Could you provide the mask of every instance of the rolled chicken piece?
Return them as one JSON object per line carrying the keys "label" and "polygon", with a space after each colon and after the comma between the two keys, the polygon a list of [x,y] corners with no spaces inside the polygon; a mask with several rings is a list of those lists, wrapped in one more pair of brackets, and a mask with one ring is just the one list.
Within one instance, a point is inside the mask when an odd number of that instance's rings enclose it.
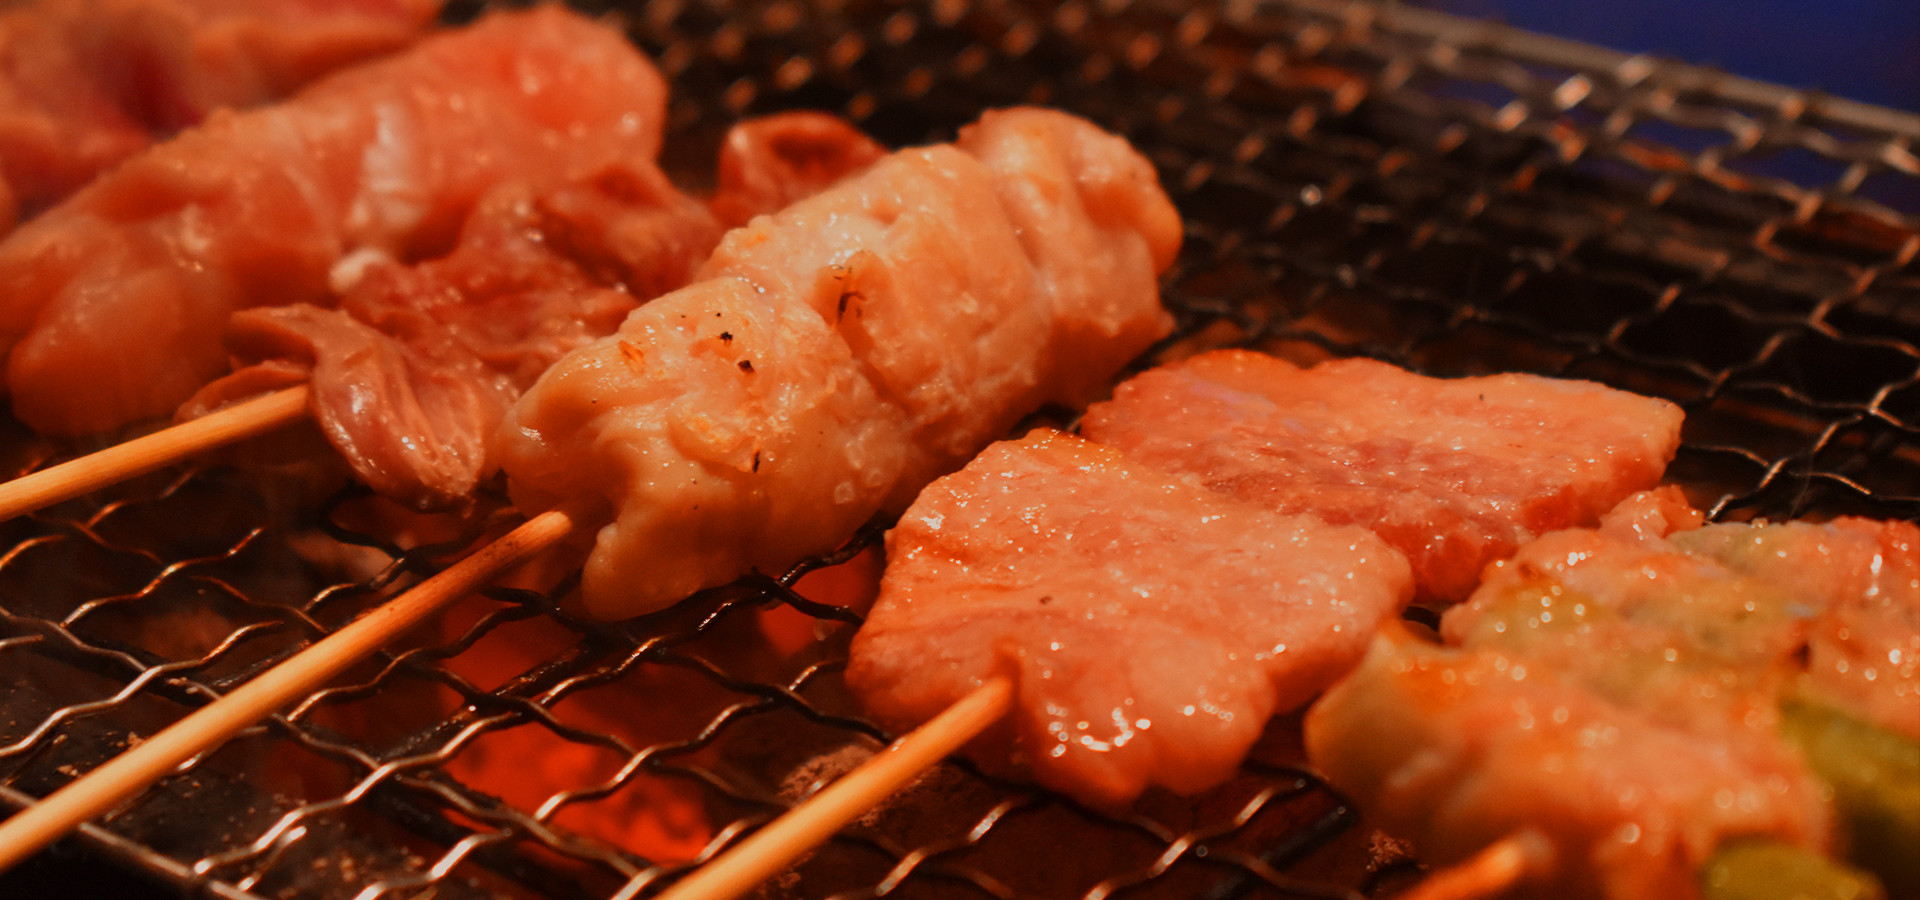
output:
{"label": "rolled chicken piece", "polygon": [[1159,301],[1156,278],[1178,251],[1181,224],[1148,163],[1121,140],[1065,113],[1017,108],[985,115],[954,143],[892,153],[833,188],[730,233],[690,285],[639,308],[614,334],[563,359],[545,374],[511,411],[497,446],[516,504],[532,511],[566,504],[603,523],[587,556],[580,597],[589,613],[610,619],[651,611],[754,570],[777,572],[809,553],[832,549],[878,512],[899,512],[929,480],[952,469],[1042,403],[1079,403],[1172,325]]}

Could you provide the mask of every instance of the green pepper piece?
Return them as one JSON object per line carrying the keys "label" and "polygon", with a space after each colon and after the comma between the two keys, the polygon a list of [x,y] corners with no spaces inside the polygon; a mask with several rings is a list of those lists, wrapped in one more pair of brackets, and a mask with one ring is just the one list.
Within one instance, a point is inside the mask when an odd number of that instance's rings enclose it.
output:
{"label": "green pepper piece", "polygon": [[1791,698],[1782,703],[1782,732],[1799,749],[1816,775],[1833,789],[1835,806],[1846,834],[1850,860],[1877,873],[1893,895],[1903,897],[1920,896],[1920,743],[1818,702]]}
{"label": "green pepper piece", "polygon": [[1720,848],[1709,860],[1701,874],[1702,900],[1880,900],[1886,896],[1877,881],[1870,875],[1801,847],[1775,841],[1754,840],[1733,842]]}

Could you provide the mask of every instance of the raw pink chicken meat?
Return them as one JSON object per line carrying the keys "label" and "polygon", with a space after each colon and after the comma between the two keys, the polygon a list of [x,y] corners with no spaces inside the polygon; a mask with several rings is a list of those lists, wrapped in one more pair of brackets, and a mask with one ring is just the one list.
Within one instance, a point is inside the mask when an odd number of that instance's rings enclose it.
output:
{"label": "raw pink chicken meat", "polygon": [[0,242],[0,345],[7,348],[6,378],[17,417],[45,433],[84,435],[167,414],[228,367],[221,339],[230,314],[247,307],[326,302],[331,287],[350,286],[369,260],[430,258],[447,253],[480,196],[511,176],[538,191],[595,174],[620,161],[653,160],[659,148],[666,88],[657,71],[616,31],[553,6],[489,15],[470,27],[429,37],[398,56],[340,72],[278,106],[222,115],[128,161]]}
{"label": "raw pink chicken meat", "polygon": [[1478,583],[1482,568],[1540,533],[1590,523],[1629,494],[1655,486],[1677,449],[1682,413],[1675,404],[1590,383],[1516,374],[1454,379],[1433,379],[1365,358],[1332,360],[1305,369],[1266,354],[1223,349],[1150,370],[1118,386],[1112,401],[1091,406],[1081,425],[1083,435],[1170,470],[1195,473],[1213,488],[1290,513],[1313,513],[1332,523],[1364,525],[1409,556],[1422,600],[1458,602]]}
{"label": "raw pink chicken meat", "polygon": [[512,409],[497,445],[516,505],[529,512],[565,505],[596,527],[580,595],[588,613],[611,619],[654,610],[757,569],[775,573],[807,554],[832,549],[877,512],[903,509],[924,483],[954,468],[1042,402],[1080,403],[1172,324],[1158,301],[1156,278],[1177,252],[1181,224],[1148,163],[1121,140],[1066,114],[1024,109],[991,113],[963,131],[957,143],[895,152],[821,193],[729,233],[689,286],[643,305],[612,334],[561,359]]}
{"label": "raw pink chicken meat", "polygon": [[[1442,618],[1443,647],[1405,637],[1381,639],[1356,673],[1328,692],[1307,717],[1307,750],[1317,766],[1383,828],[1412,838],[1433,862],[1456,861],[1513,832],[1532,831],[1552,849],[1523,894],[1560,897],[1697,896],[1699,873],[1711,855],[1729,841],[1763,838],[1827,852],[1835,839],[1830,793],[1781,735],[1780,698],[1803,692],[1911,737],[1920,672],[1910,661],[1920,630],[1920,528],[1847,518],[1824,524],[1708,524],[1671,488],[1630,498],[1595,528],[1548,533],[1490,569],[1485,585]],[[1876,665],[1872,675],[1837,663]]]}
{"label": "raw pink chicken meat", "polygon": [[928,486],[887,537],[888,564],[879,599],[853,644],[847,683],[881,722],[905,730],[936,715],[991,678],[1009,676],[1016,686],[1014,712],[971,749],[991,766],[1004,767],[1009,758],[1044,784],[1100,806],[1126,803],[1153,784],[1192,794],[1231,777],[1273,714],[1300,707],[1360,659],[1379,623],[1392,617],[1412,595],[1411,573],[1404,557],[1362,527],[1328,525],[1311,516],[1283,515],[1209,490],[1192,476],[1168,474],[1072,436],[1042,430],[989,448],[965,468]]}
{"label": "raw pink chicken meat", "polygon": [[[228,340],[241,365],[194,396],[182,414],[193,416],[235,399],[302,382],[312,385],[310,408],[323,433],[363,482],[382,494],[428,508],[462,503],[495,467],[490,442],[507,410],[543,371],[568,352],[610,332],[641,302],[682,285],[719,240],[723,229],[706,204],[681,193],[650,159],[630,159],[538,194],[524,181],[498,186],[475,208],[451,254],[413,265],[382,258],[369,261],[331,309],[305,303],[243,310],[233,316]],[[721,151],[721,187],[711,202],[750,216],[821,189],[880,152],[870,139],[839,119],[819,113],[785,113],[739,123]]]}
{"label": "raw pink chicken meat", "polygon": [[419,36],[436,18],[441,0],[29,0],[0,11],[0,189],[12,195],[0,227],[11,225],[15,208],[29,214],[73,191],[110,166],[147,147],[153,139],[197,123],[220,108],[252,106],[287,96],[303,85],[338,68],[398,50]]}

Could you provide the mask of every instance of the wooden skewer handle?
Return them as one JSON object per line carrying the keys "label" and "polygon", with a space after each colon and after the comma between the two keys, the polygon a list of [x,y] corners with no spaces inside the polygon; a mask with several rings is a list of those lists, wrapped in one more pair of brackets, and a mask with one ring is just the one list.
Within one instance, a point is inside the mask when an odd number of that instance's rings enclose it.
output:
{"label": "wooden skewer handle", "polygon": [[660,895],[656,900],[730,900],[743,894],[775,874],[840,829],[1005,716],[1012,703],[1013,685],[1005,678],[990,680],[937,716],[690,875]]}
{"label": "wooden skewer handle", "polygon": [[1495,842],[1461,863],[1435,872],[1402,896],[1402,900],[1492,900],[1505,894],[1545,863],[1551,855],[1550,845],[1536,832],[1523,829]]}
{"label": "wooden skewer handle", "polygon": [[232,736],[306,694],[439,609],[484,584],[508,568],[562,539],[574,527],[571,518],[556,510],[533,518],[493,543],[376,609],[38,802],[0,823],[0,871],[6,870],[84,822],[110,810],[188,760],[227,741]]}
{"label": "wooden skewer handle", "polygon": [[304,417],[310,393],[307,385],[302,384],[226,407],[209,414],[0,484],[0,522],[193,457],[200,452],[232,443],[287,425]]}

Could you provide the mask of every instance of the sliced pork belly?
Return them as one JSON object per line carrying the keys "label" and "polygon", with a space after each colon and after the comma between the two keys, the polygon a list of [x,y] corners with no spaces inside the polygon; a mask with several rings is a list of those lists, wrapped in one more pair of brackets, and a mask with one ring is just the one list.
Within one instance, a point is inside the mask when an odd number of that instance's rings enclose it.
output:
{"label": "sliced pork belly", "polygon": [[336,262],[384,255],[405,260],[444,254],[480,195],[510,175],[541,188],[601,170],[615,160],[656,157],[666,90],[656,70],[616,32],[552,5],[528,11],[496,13],[467,28],[429,38],[399,56],[339,73],[283,105],[223,115],[131,160],[0,242],[0,345],[8,346],[7,380],[16,413],[24,422],[49,433],[89,433],[168,413],[228,366],[220,341],[228,318],[238,308],[324,300]]}
{"label": "sliced pork belly", "polygon": [[1019,441],[996,443],[960,471],[929,485],[887,537],[888,565],[878,601],[854,642],[847,682],[876,718],[903,731],[930,718],[993,677],[1009,676],[1016,684],[1016,709],[1000,730],[973,747],[990,765],[1003,766],[1010,755],[1042,783],[1101,806],[1128,802],[1150,784],[1192,794],[1231,777],[1273,714],[1301,706],[1359,660],[1380,621],[1392,617],[1412,594],[1405,558],[1364,529],[1274,513],[1208,490],[1196,480],[1130,461],[1116,450],[1043,429]]}
{"label": "sliced pork belly", "polygon": [[[831,549],[876,512],[903,509],[922,484],[953,468],[1040,403],[1072,396],[1091,368],[1110,375],[1170,327],[1154,278],[1178,250],[1180,222],[1147,163],[1122,141],[1065,114],[1025,109],[993,113],[963,132],[958,143],[897,152],[818,195],[729,233],[690,286],[642,306],[613,335],[581,349],[549,370],[511,412],[498,448],[517,505],[532,511],[570,503],[602,527],[585,566],[581,595],[589,613],[617,618],[656,609],[757,568],[777,572],[804,554]],[[1015,226],[1052,228],[1101,242],[1098,247],[1024,247]],[[1044,218],[1001,199],[1029,184],[1059,187]],[[1094,323],[1088,310],[1105,307],[1114,320]]]}
{"label": "sliced pork belly", "polygon": [[[1389,829],[1412,836],[1436,862],[1460,858],[1512,831],[1531,827],[1554,844],[1553,866],[1535,884],[1540,896],[1694,896],[1701,866],[1731,840],[1767,839],[1825,852],[1835,844],[1832,793],[1783,735],[1782,703],[1810,698],[1892,731],[1906,726],[1920,688],[1920,670],[1906,665],[1920,608],[1913,524],[1866,522],[1701,525],[1701,517],[1671,488],[1631,497],[1595,528],[1550,532],[1489,569],[1485,584],[1441,619],[1445,649],[1407,640],[1382,642],[1359,673],[1330,692],[1307,718],[1308,752],[1334,783]],[[1875,674],[1851,676],[1853,660],[1874,666]]]}
{"label": "sliced pork belly", "polygon": [[1310,512],[1336,523],[1364,524],[1410,557],[1423,600],[1460,601],[1477,585],[1482,567],[1546,531],[1591,523],[1623,498],[1657,484],[1678,446],[1682,412],[1674,404],[1589,383],[1515,374],[1455,379],[1429,378],[1365,358],[1333,360],[1306,369],[1264,354],[1224,349],[1154,369],[1119,386],[1112,401],[1090,407],[1082,423],[1083,434],[1160,466],[1198,474],[1212,487],[1287,512]]}
{"label": "sliced pork belly", "polygon": [[28,0],[0,14],[0,176],[29,213],[71,192],[111,165],[145,148],[155,138],[197,123],[217,109],[252,106],[287,96],[303,85],[338,68],[400,49],[435,20],[440,0]]}

